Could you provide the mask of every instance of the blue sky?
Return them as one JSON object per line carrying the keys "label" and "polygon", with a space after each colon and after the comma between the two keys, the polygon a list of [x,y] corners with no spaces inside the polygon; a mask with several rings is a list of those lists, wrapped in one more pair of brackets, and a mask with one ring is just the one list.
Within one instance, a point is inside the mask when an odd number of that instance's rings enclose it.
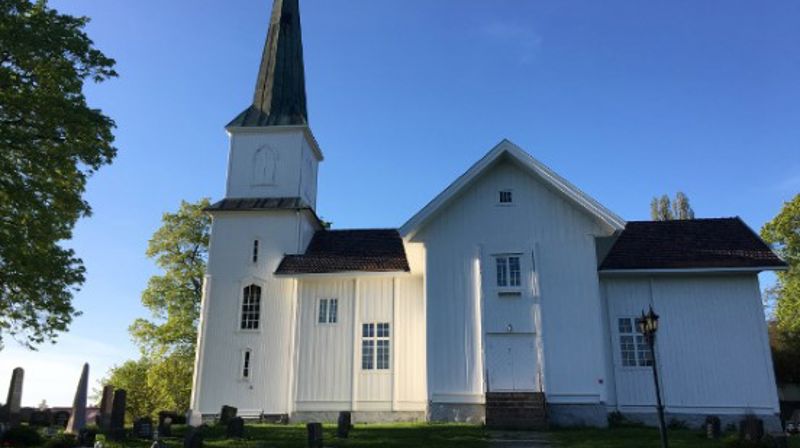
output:
{"label": "blue sky", "polygon": [[[624,218],[647,219],[651,196],[681,190],[688,194],[699,217],[740,216],[757,231],[800,187],[800,2],[705,1],[641,2],[634,1],[404,0],[301,0],[310,123],[327,158],[320,168],[318,213],[338,227],[397,227],[500,140],[509,138]],[[71,243],[89,269],[86,283],[74,302],[83,313],[58,344],[31,355],[9,341],[0,359],[0,384],[6,384],[14,365],[27,367],[24,403],[69,404],[84,360],[91,362],[93,383],[110,365],[137,356],[126,331],[133,319],[146,314],[138,299],[155,268],[143,253],[164,212],[176,209],[181,200],[222,197],[228,144],[223,126],[250,103],[271,5],[271,0],[121,2],[50,0],[55,8],[93,18],[87,30],[99,48],[117,60],[120,79],[86,88],[89,101],[117,120],[118,159],[91,179],[87,194],[95,215],[80,222]]]}

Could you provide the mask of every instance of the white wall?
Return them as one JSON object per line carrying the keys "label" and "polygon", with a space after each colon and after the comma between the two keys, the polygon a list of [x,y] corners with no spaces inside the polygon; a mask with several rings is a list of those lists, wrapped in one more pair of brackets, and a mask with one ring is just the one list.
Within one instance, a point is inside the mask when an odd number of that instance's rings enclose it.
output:
{"label": "white wall", "polygon": [[608,305],[609,344],[613,357],[613,369],[615,373],[616,405],[623,410],[651,409],[655,399],[651,368],[622,367],[619,358],[617,323],[619,317],[638,315],[651,304],[661,317],[656,347],[663,386],[664,401],[668,411],[679,413],[740,413],[750,412],[770,414],[778,411],[777,394],[757,276],[753,274],[718,275],[638,277],[607,277],[603,279],[604,295]]}
{"label": "white wall", "polygon": [[[481,402],[484,389],[483,376],[480,282],[480,258],[492,253],[511,252],[531,253],[536,246],[541,308],[541,334],[544,356],[544,388],[550,402],[598,402],[604,399],[606,389],[601,383],[605,376],[601,306],[593,236],[611,233],[592,217],[514,163],[504,160],[486,172],[412,239],[425,245],[427,272],[428,367],[429,395],[434,402]],[[496,205],[499,189],[512,189],[515,203],[512,207]],[[498,315],[487,309],[485,316]],[[488,267],[485,272],[494,272],[494,267]],[[488,328],[496,322],[486,322]]]}
{"label": "white wall", "polygon": [[[297,360],[296,411],[335,411],[346,410],[369,411],[423,411],[426,406],[425,373],[425,321],[422,276],[381,276],[304,278],[300,280],[299,320],[297,338]],[[361,324],[371,322],[390,322],[391,340],[390,370],[361,371]],[[319,298],[338,298],[338,322],[334,324],[319,324],[317,312]]]}

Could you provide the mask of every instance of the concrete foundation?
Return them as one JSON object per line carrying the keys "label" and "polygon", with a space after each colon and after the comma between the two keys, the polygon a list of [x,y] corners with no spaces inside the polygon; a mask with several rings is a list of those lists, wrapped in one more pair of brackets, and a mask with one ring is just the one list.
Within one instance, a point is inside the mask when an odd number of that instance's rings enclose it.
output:
{"label": "concrete foundation", "polygon": [[602,428],[608,426],[608,412],[605,406],[600,404],[548,404],[548,417],[550,425],[561,427],[598,427]]}
{"label": "concrete foundation", "polygon": [[[714,415],[720,418],[722,430],[731,425],[738,427],[739,422],[747,416],[744,414],[704,414],[672,413],[666,412],[665,419],[667,425],[678,423],[692,429],[701,429],[705,428],[705,420],[710,415]],[[658,426],[658,418],[656,412],[648,413],[628,413],[622,412],[623,416],[630,421],[641,423],[648,426]],[[755,414],[756,417],[764,421],[764,428],[766,433],[783,431],[780,419],[778,415],[763,414]]]}
{"label": "concrete foundation", "polygon": [[428,415],[428,420],[435,422],[455,422],[477,424],[481,424],[485,422],[485,406],[481,404],[445,403],[436,403],[434,402],[429,404]]}

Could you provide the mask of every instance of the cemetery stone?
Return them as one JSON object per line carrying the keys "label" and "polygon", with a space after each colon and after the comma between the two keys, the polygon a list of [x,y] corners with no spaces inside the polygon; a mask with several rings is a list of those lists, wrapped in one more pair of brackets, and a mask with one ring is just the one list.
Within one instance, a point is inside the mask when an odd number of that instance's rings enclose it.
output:
{"label": "cemetery stone", "polygon": [[58,411],[53,414],[53,424],[61,427],[66,428],[68,422],[70,418],[70,413],[66,411]]}
{"label": "cemetery stone", "polygon": [[190,427],[185,436],[183,444],[184,448],[203,448],[203,443],[202,426],[197,427]]}
{"label": "cemetery stone", "polygon": [[93,446],[95,445],[96,438],[97,434],[96,432],[87,428],[84,428],[79,431],[77,439],[78,443],[78,446],[84,447]]}
{"label": "cemetery stone", "polygon": [[21,417],[20,413],[21,409],[21,401],[24,371],[23,369],[18,367],[13,370],[8,392],[7,399],[0,415],[0,422],[7,423],[9,427],[14,427],[20,424]]}
{"label": "cemetery stone", "polygon": [[142,439],[153,439],[153,423],[151,418],[147,417],[137,419],[134,423],[133,428],[134,437]]}
{"label": "cemetery stone", "polygon": [[349,432],[352,427],[352,416],[351,412],[344,411],[339,413],[337,429],[337,437],[342,438],[348,438]]}
{"label": "cemetery stone", "polygon": [[308,443],[308,448],[323,448],[323,429],[321,423],[314,422],[314,423],[307,423]]}
{"label": "cemetery stone", "polygon": [[227,425],[230,421],[232,419],[237,416],[238,409],[235,407],[224,405],[221,407],[219,422],[222,425]]}
{"label": "cemetery stone", "polygon": [[29,421],[29,426],[40,427],[45,427],[49,426],[53,424],[53,418],[52,414],[50,410],[37,410],[32,412]]}
{"label": "cemetery stone", "polygon": [[244,422],[243,418],[239,417],[234,417],[228,422],[226,429],[226,438],[235,438],[240,439],[244,437]]}
{"label": "cemetery stone", "polygon": [[158,417],[158,431],[160,436],[165,437],[171,437],[171,427],[177,414],[172,412],[159,412]]}
{"label": "cemetery stone", "polygon": [[125,413],[127,392],[123,389],[119,389],[114,391],[113,401],[112,406],[111,421],[109,435],[111,439],[117,441],[125,439]]}
{"label": "cemetery stone", "polygon": [[764,425],[762,420],[752,415],[749,415],[739,422],[739,438],[742,440],[757,442],[761,440],[764,435]]}
{"label": "cemetery stone", "polygon": [[167,448],[165,444],[160,440],[155,440],[151,446],[149,447],[152,448]]}
{"label": "cemetery stone", "polygon": [[708,439],[718,439],[721,434],[721,422],[719,417],[715,416],[708,416],[705,421],[706,434]]}
{"label": "cemetery stone", "polygon": [[71,416],[68,422],[67,427],[65,432],[78,435],[81,430],[85,428],[86,424],[86,414],[89,366],[87,362],[83,367],[74,398],[72,407]]}
{"label": "cemetery stone", "polygon": [[97,423],[98,427],[102,430],[108,430],[111,425],[111,417],[114,391],[114,387],[110,385],[103,386],[103,388],[100,405],[100,410]]}

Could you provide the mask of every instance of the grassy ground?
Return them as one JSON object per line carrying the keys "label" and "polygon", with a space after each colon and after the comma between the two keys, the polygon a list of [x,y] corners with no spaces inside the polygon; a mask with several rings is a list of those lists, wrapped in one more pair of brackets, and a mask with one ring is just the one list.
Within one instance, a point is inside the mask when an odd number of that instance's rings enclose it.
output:
{"label": "grassy ground", "polygon": [[[410,448],[438,447],[447,448],[490,448],[490,433],[480,426],[452,424],[388,424],[384,425],[358,425],[351,431],[349,439],[342,440],[335,438],[335,425],[325,425],[324,430],[325,446],[336,448],[355,447]],[[554,443],[563,448],[660,448],[658,429],[651,428],[627,427],[611,429],[558,429],[547,433]],[[210,428],[206,430],[205,446],[220,448],[300,448],[306,447],[306,430],[304,425],[246,425],[245,440],[225,440],[223,428]],[[723,448],[723,442],[706,439],[700,431],[670,430],[669,434],[670,448]],[[106,444],[113,448],[124,447],[149,448],[152,442],[131,440],[123,444]],[[164,440],[169,448],[182,447],[182,428],[176,428],[175,437]],[[800,438],[794,437],[790,442],[790,448],[800,448]]]}

